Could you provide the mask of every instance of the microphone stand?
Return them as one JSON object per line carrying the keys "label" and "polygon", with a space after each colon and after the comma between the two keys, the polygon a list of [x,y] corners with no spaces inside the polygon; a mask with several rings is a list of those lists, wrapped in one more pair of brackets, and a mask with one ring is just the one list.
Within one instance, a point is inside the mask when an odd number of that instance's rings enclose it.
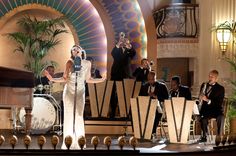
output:
{"label": "microphone stand", "polygon": [[78,71],[75,71],[75,75],[76,73],[75,78],[75,91],[74,100],[73,113],[73,133],[75,133],[75,119],[76,109],[77,95],[77,84],[78,86],[77,81],[78,75]]}
{"label": "microphone stand", "polygon": [[80,57],[76,57],[74,61],[74,65],[75,75],[76,73],[75,78],[75,92],[74,99],[73,114],[73,133],[75,133],[75,121],[76,109],[77,95],[77,85],[78,85],[77,81],[78,77],[78,73],[81,69],[81,59]]}

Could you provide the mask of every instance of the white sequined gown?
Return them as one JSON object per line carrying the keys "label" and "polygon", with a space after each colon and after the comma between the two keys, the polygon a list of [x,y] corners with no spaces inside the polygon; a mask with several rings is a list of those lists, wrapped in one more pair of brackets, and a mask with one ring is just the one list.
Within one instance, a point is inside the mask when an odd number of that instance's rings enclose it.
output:
{"label": "white sequined gown", "polygon": [[90,70],[91,66],[90,62],[86,60],[82,60],[81,64],[82,68],[81,69],[78,73],[77,80],[77,89],[75,119],[75,132],[73,132],[73,127],[74,123],[73,119],[74,107],[75,88],[76,74],[74,73],[70,73],[69,77],[66,84],[64,88],[63,94],[64,110],[64,115],[63,136],[63,140],[62,149],[67,149],[64,142],[65,141],[65,137],[69,135],[73,138],[73,142],[70,148],[71,149],[81,149],[78,145],[78,139],[80,135],[85,136],[84,123],[83,115],[85,102],[85,82],[86,78],[90,77]]}

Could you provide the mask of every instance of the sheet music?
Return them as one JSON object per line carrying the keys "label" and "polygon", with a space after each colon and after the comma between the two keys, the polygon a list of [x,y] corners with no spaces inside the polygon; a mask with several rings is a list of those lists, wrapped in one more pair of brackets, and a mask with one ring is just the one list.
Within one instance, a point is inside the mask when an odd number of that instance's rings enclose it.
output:
{"label": "sheet music", "polygon": [[199,115],[200,114],[199,111],[198,105],[195,103],[193,107],[193,115]]}
{"label": "sheet music", "polygon": [[160,105],[160,103],[157,99],[157,109],[158,113],[162,113],[161,114],[163,113],[162,108]]}

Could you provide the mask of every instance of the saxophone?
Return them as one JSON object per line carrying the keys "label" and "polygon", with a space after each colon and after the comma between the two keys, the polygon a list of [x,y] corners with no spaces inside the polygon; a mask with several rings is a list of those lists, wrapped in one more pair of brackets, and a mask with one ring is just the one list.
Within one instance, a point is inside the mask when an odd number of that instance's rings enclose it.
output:
{"label": "saxophone", "polygon": [[198,107],[200,113],[201,109],[203,101],[201,97],[204,96],[207,88],[207,83],[206,81],[203,85],[202,89],[201,89],[198,97],[199,101],[198,102]]}

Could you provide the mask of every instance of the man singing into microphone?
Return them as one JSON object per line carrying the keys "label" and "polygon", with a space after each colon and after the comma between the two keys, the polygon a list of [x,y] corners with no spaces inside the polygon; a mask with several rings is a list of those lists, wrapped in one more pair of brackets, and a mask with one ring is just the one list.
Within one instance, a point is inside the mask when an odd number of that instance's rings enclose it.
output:
{"label": "man singing into microphone", "polygon": [[[205,93],[201,95],[199,100],[202,101],[202,104],[200,112],[201,120],[200,118],[202,132],[202,136],[200,140],[198,141],[202,142],[206,142],[207,141],[207,137],[206,137],[208,125],[208,120],[212,118],[216,118],[217,126],[217,135],[222,135],[223,131],[224,121],[223,106],[223,102],[225,94],[225,90],[224,87],[217,83],[218,76],[219,74],[217,70],[211,70],[209,74],[209,80],[207,84],[206,83],[206,88],[204,87],[205,83],[202,84],[200,89],[200,93],[202,93],[204,92]],[[204,91],[203,90],[203,88],[205,88]]]}

